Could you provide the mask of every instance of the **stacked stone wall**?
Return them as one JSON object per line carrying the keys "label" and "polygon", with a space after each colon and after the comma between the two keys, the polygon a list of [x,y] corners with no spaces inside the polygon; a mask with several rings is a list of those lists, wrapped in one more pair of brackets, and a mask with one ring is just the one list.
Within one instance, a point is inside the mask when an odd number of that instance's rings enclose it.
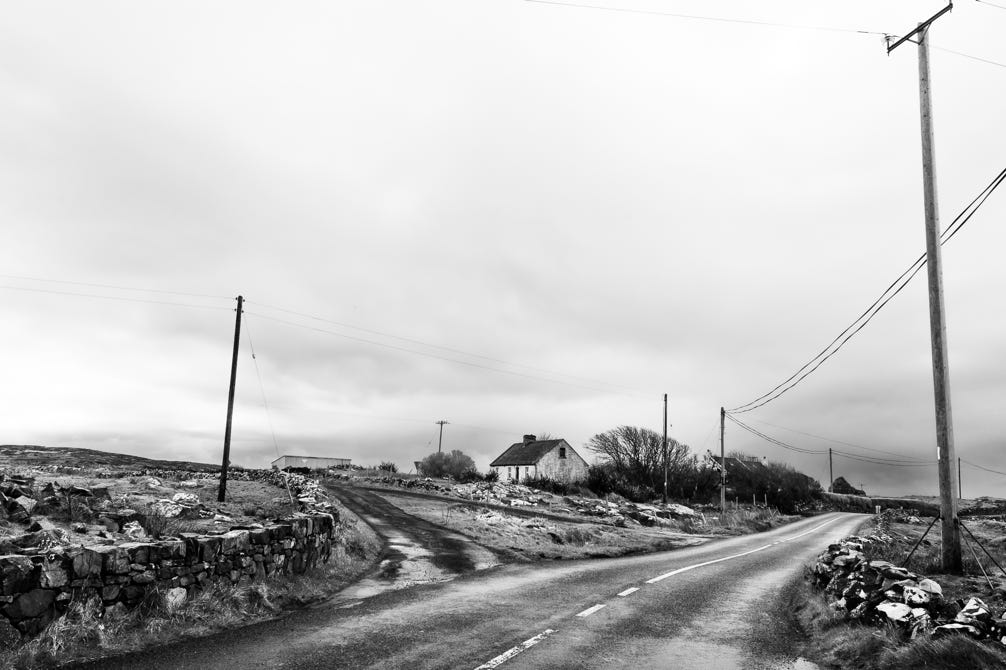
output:
{"label": "stacked stone wall", "polygon": [[327,561],[330,555],[337,516],[330,514],[315,514],[297,517],[261,528],[238,528],[216,535],[180,534],[177,538],[154,541],[104,545],[57,547],[38,554],[0,556],[0,646],[8,645],[24,636],[35,636],[51,621],[65,613],[72,599],[98,597],[106,607],[135,606],[152,590],[185,589],[188,594],[214,581],[226,580],[231,583],[261,579],[273,574],[298,574]]}

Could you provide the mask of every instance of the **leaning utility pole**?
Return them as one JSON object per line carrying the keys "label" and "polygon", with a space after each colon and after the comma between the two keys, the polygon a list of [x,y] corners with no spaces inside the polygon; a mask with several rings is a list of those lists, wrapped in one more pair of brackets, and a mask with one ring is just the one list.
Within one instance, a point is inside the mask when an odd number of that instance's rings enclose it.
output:
{"label": "leaning utility pole", "polygon": [[438,453],[441,453],[442,444],[443,426],[450,422],[442,420],[437,422],[436,422],[440,427],[440,431],[438,443]]}
{"label": "leaning utility pole", "polygon": [[665,392],[663,400],[663,468],[664,474],[663,501],[666,505],[668,497],[668,463],[667,412],[667,403],[668,397]]}
{"label": "leaning utility pole", "polygon": [[721,473],[720,492],[721,514],[725,514],[726,510],[726,494],[725,496],[726,480],[725,441],[725,409],[721,406],[720,417],[720,435],[721,457]]}
{"label": "leaning utility pole", "polygon": [[829,487],[828,491],[833,493],[834,478],[833,473],[832,448],[829,448]]}
{"label": "leaning utility pole", "polygon": [[239,295],[237,299],[236,317],[232,359],[228,398],[228,403],[222,463],[218,495],[218,502],[225,502],[227,475],[229,460],[234,400],[236,383],[236,377],[240,337],[240,330],[243,301],[243,297]]}
{"label": "leaning utility pole", "polygon": [[954,7],[951,1],[945,8],[927,20],[919,24],[917,28],[888,47],[888,54],[913,36],[918,36],[920,106],[927,262],[936,426],[936,439],[938,450],[939,484],[941,503],[942,565],[944,572],[960,574],[963,566],[957,500],[953,494],[955,474],[953,464],[955,458],[950,395],[949,370],[942,279],[940,234],[936,182],[930,76],[928,31],[931,24]]}

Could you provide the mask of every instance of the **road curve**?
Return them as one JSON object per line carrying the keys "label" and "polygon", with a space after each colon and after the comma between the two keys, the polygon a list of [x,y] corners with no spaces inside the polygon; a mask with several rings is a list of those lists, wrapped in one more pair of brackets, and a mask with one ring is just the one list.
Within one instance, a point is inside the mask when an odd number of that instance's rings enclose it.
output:
{"label": "road curve", "polygon": [[796,669],[794,649],[799,640],[779,608],[781,589],[800,575],[802,568],[834,539],[854,532],[866,516],[836,513],[802,520],[764,533],[721,540],[694,547],[644,556],[541,564],[510,564],[468,574],[450,581],[385,592],[369,598],[297,612],[280,619],[99,663],[101,668],[243,668],[505,668],[660,668],[718,670]]}

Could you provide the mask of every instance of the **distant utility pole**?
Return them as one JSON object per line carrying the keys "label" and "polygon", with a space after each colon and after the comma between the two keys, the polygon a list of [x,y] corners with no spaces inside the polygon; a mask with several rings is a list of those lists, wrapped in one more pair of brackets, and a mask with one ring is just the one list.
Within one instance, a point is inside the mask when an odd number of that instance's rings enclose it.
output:
{"label": "distant utility pole", "polygon": [[443,426],[450,422],[443,420],[439,420],[441,421],[436,422],[440,427],[440,431],[438,443],[438,453],[441,453],[442,444]]}
{"label": "distant utility pole", "polygon": [[953,494],[955,473],[952,465],[955,459],[953,434],[941,260],[941,253],[935,163],[930,77],[928,31],[931,24],[954,7],[951,1],[944,9],[918,25],[916,29],[887,47],[888,54],[904,42],[917,35],[918,42],[920,106],[926,241],[936,425],[936,438],[938,450],[939,485],[941,502],[942,566],[945,572],[960,574],[963,567],[957,501]]}
{"label": "distant utility pole", "polygon": [[667,431],[668,427],[667,422],[667,405],[668,397],[665,392],[663,400],[663,466],[664,474],[663,501],[666,505],[668,497],[668,444]]}
{"label": "distant utility pole", "polygon": [[829,453],[829,492],[834,492],[833,489],[834,479],[833,472],[832,449],[833,448],[829,448],[828,455]]}
{"label": "distant utility pole", "polygon": [[236,381],[236,377],[240,337],[240,331],[243,302],[243,297],[239,295],[237,299],[236,317],[230,378],[228,397],[228,403],[221,472],[218,494],[218,502],[224,502],[225,500],[232,428],[232,420]]}
{"label": "distant utility pole", "polygon": [[726,476],[725,445],[725,409],[721,406],[720,415],[720,435],[721,457],[721,473],[720,492],[721,514],[725,514],[726,510],[726,501],[725,488]]}
{"label": "distant utility pole", "polygon": [[961,463],[961,458],[959,456],[957,459],[958,481],[958,485],[959,493],[958,498],[961,499],[963,498],[962,491]]}

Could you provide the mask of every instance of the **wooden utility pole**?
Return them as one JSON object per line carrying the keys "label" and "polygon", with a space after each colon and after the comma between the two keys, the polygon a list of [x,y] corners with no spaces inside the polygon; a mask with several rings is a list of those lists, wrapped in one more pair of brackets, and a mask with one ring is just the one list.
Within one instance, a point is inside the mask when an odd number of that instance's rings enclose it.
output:
{"label": "wooden utility pole", "polygon": [[443,426],[450,422],[443,420],[439,420],[441,421],[435,422],[440,426],[440,430],[438,444],[438,453],[441,453],[442,445]]}
{"label": "wooden utility pole", "polygon": [[833,489],[834,479],[833,472],[832,449],[833,448],[829,448],[829,485],[828,492],[834,492]]}
{"label": "wooden utility pole", "polygon": [[240,337],[240,331],[243,302],[243,297],[239,295],[237,299],[236,317],[228,398],[228,403],[221,472],[218,494],[218,502],[225,502],[227,475],[229,465],[230,447],[232,428],[232,420],[236,381],[236,377]]}
{"label": "wooden utility pole", "polygon": [[665,392],[663,400],[663,468],[664,474],[663,501],[666,505],[668,497],[668,444],[667,431],[668,427],[667,422],[667,407],[668,397]]}
{"label": "wooden utility pole", "polygon": [[957,500],[953,495],[955,473],[952,465],[955,459],[953,434],[941,260],[941,252],[935,162],[930,76],[928,31],[931,24],[954,7],[952,3],[927,20],[919,24],[917,28],[888,47],[888,53],[914,36],[918,37],[918,60],[926,243],[936,426],[936,439],[938,451],[939,484],[941,503],[942,565],[944,572],[960,574],[963,567]]}
{"label": "wooden utility pole", "polygon": [[961,459],[959,456],[957,459],[958,485],[959,493],[958,498],[961,499],[963,498],[962,493],[962,488],[961,465]]}
{"label": "wooden utility pole", "polygon": [[725,450],[725,409],[721,406],[720,417],[720,430],[721,462],[720,502],[721,504],[721,514],[725,514],[726,510],[726,497],[725,493],[726,473]]}

